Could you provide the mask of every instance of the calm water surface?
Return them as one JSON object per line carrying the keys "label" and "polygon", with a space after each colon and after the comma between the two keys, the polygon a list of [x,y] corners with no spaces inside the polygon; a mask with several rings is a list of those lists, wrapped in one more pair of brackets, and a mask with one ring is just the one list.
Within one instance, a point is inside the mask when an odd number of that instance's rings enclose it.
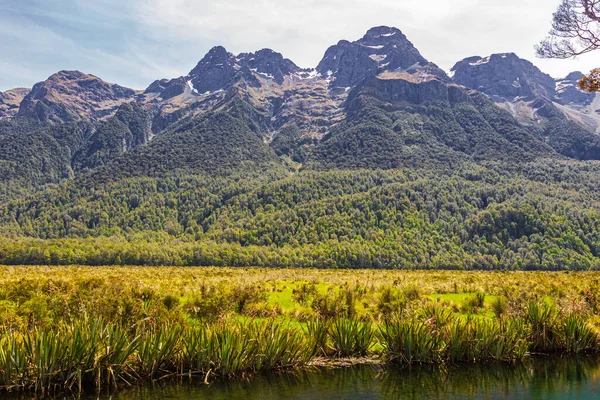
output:
{"label": "calm water surface", "polygon": [[316,368],[293,373],[281,373],[256,376],[251,379],[217,382],[207,385],[197,382],[176,382],[147,384],[110,395],[92,396],[84,399],[115,400],[151,400],[165,399],[180,400],[203,399],[225,400],[246,399],[454,399],[537,399],[541,400],[576,399],[600,399],[600,358],[564,359],[548,358],[534,360],[522,365],[455,366],[444,368],[419,367],[401,368],[374,366],[359,366],[335,369]]}
{"label": "calm water surface", "polygon": [[374,366],[360,366],[336,369],[314,369],[293,373],[266,374],[251,379],[214,383],[208,386],[197,383],[160,384],[146,385],[110,396],[101,396],[102,400],[175,399],[179,400],[204,399],[226,400],[241,399],[457,399],[600,399],[600,359],[550,359],[534,359],[524,365],[456,366],[445,368],[397,368]]}

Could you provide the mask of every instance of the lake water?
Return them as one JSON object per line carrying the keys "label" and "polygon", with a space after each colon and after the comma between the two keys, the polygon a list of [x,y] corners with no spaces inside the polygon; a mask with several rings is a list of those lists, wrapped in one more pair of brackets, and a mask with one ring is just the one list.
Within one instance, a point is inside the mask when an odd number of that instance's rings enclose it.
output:
{"label": "lake water", "polygon": [[148,384],[132,389],[124,390],[116,394],[90,397],[103,400],[136,400],[171,399],[176,400],[206,399],[223,400],[248,399],[260,400],[265,399],[487,399],[534,399],[538,400],[557,399],[600,399],[600,359],[582,358],[574,359],[538,358],[521,365],[453,366],[442,368],[421,367],[401,368],[374,366],[361,366],[333,369],[317,368],[289,373],[266,374],[247,379],[217,382],[207,385],[198,382],[160,383]]}

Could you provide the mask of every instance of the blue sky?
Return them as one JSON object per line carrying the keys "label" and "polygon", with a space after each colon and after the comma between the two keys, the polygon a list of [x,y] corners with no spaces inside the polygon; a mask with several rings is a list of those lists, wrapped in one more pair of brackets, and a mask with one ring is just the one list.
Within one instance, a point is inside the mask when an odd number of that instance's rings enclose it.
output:
{"label": "blue sky", "polygon": [[186,75],[211,47],[221,44],[234,53],[252,51],[268,47],[280,52],[303,67],[315,67],[329,45],[341,39],[356,40],[370,27],[378,25],[392,25],[402,30],[427,59],[448,70],[457,61],[469,56],[512,51],[536,64],[544,71],[559,78],[574,70],[587,71],[600,64],[600,51],[573,61],[539,60],[534,57],[533,45],[544,37],[550,26],[552,13],[561,0],[431,0],[427,3],[421,0],[176,0],[0,0],[0,91],[15,87],[29,87],[61,69],[75,69],[96,75],[107,81],[138,89],[144,89],[155,79]]}

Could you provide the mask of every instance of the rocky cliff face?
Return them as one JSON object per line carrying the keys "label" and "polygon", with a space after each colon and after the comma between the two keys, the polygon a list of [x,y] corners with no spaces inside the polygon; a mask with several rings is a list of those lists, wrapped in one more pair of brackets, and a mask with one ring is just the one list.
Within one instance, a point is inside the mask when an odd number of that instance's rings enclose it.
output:
{"label": "rocky cliff face", "polygon": [[368,94],[382,101],[392,103],[420,105],[419,104],[442,102],[452,104],[459,102],[468,101],[468,96],[465,89],[457,85],[448,84],[438,79],[421,79],[417,76],[408,74],[404,75],[396,74],[380,74],[382,75],[368,77],[359,84],[352,92],[349,98],[350,103],[359,95]]}
{"label": "rocky cliff face", "polygon": [[108,117],[114,114],[121,104],[132,101],[137,91],[114,84],[108,83],[92,75],[85,74],[78,71],[62,71],[53,75],[46,80],[35,85],[31,91],[22,101],[17,116],[34,118],[42,122],[58,123],[84,120],[95,121]]}
{"label": "rocky cliff face", "polygon": [[495,54],[485,58],[477,57],[468,58],[456,64],[452,69],[454,82],[477,90],[487,95],[499,106],[507,110],[522,123],[538,130],[538,136],[560,153],[569,157],[583,159],[595,159],[600,152],[600,140],[596,134],[600,129],[600,102],[596,101],[596,95],[581,92],[577,87],[577,80],[582,77],[582,73],[573,73],[562,79],[556,80],[545,74],[527,60],[521,59],[512,53],[508,54]]}
{"label": "rocky cliff face", "polygon": [[323,76],[328,78],[334,87],[352,87],[368,76],[372,76],[385,71],[400,72],[429,65],[431,71],[435,71],[436,77],[447,78],[444,72],[426,60],[399,29],[387,27],[377,27],[369,30],[363,38],[354,42],[343,40],[328,49],[323,59],[317,67],[317,71]]}
{"label": "rocky cliff face", "polygon": [[471,57],[458,62],[452,69],[454,81],[464,86],[475,89],[490,96],[497,101],[512,101],[521,100],[530,101],[542,98],[553,99],[555,91],[555,80],[550,76],[542,72],[530,62],[519,58],[513,52],[503,54],[494,54],[488,57]]}
{"label": "rocky cliff face", "polygon": [[600,134],[600,93],[589,93],[581,91],[578,87],[579,80],[583,77],[583,73],[579,72],[574,72],[561,79],[556,79],[556,89],[554,103],[559,110],[560,110],[572,120],[581,124],[591,131]]}
{"label": "rocky cliff face", "polygon": [[304,136],[318,137],[324,134],[327,128],[338,120],[347,91],[330,92],[328,85],[329,81],[321,76],[314,70],[301,68],[281,54],[269,49],[263,49],[254,53],[232,54],[222,47],[218,46],[211,50],[187,76],[170,80],[165,79],[153,82],[146,90],[143,96],[145,105],[156,110],[152,130],[157,133],[182,118],[196,118],[216,110],[226,110],[242,101],[254,110],[253,117],[266,140],[271,140],[284,125],[294,123],[300,127]]}
{"label": "rocky cliff face", "polygon": [[18,113],[19,107],[24,98],[30,93],[31,89],[25,88],[16,88],[4,92],[0,92],[0,119],[5,118],[9,118],[14,117]]}
{"label": "rocky cliff face", "polygon": [[453,80],[457,83],[467,87],[475,89],[487,95],[494,101],[511,112],[520,120],[525,123],[542,123],[549,108],[555,108],[561,110],[567,117],[576,119],[594,132],[598,127],[599,123],[597,110],[594,106],[596,94],[585,93],[577,87],[577,83],[584,75],[580,72],[574,72],[562,79],[555,79],[542,72],[529,61],[521,59],[511,52],[507,54],[494,54],[485,58],[479,57],[472,57],[461,61],[452,68]]}
{"label": "rocky cliff face", "polygon": [[590,106],[594,101],[596,97],[596,93],[589,93],[579,90],[578,83],[585,75],[581,72],[577,71],[571,73],[562,79],[557,79],[556,81],[555,100],[559,103],[565,105],[579,106],[583,107]]}

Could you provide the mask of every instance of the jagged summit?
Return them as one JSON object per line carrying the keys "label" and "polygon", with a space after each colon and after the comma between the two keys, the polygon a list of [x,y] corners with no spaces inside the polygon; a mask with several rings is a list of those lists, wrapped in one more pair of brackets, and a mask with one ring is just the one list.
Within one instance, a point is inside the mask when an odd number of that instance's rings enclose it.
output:
{"label": "jagged summit", "polygon": [[388,40],[387,38],[393,37],[402,40],[407,40],[406,36],[401,32],[401,30],[395,27],[383,26],[374,27],[369,29],[366,33],[361,40],[365,41],[370,40],[383,40],[387,42]]}
{"label": "jagged summit", "polygon": [[200,93],[211,92],[221,90],[233,80],[237,73],[235,56],[227,51],[223,46],[217,46],[212,48],[188,75],[188,80],[191,84],[195,93]]}
{"label": "jagged summit", "polygon": [[588,106],[592,104],[596,97],[595,93],[590,93],[582,91],[578,86],[578,82],[585,76],[581,71],[576,71],[567,75],[565,78],[556,80],[556,87],[555,100],[561,104],[565,105],[584,106]]}
{"label": "jagged summit", "polygon": [[476,56],[467,58],[459,62],[452,68],[453,78],[455,82],[482,92],[497,102],[532,102],[541,100],[553,102],[563,105],[588,106],[595,100],[595,94],[586,93],[577,88],[577,82],[585,75],[578,71],[573,72],[561,79],[555,79],[544,73],[529,61],[519,58],[515,53],[501,53],[483,57]]}
{"label": "jagged summit", "polygon": [[478,90],[497,100],[506,100],[513,101],[517,99],[532,100],[541,97],[550,99],[554,97],[555,81],[550,75],[544,73],[530,62],[520,58],[515,53],[501,53],[483,57],[476,56],[467,58],[455,64],[452,69],[454,81],[464,86]]}
{"label": "jagged summit", "polygon": [[14,117],[17,113],[19,109],[20,104],[24,98],[32,90],[29,88],[14,88],[4,92],[0,92],[0,119],[5,118],[9,118]]}
{"label": "jagged summit", "polygon": [[433,73],[437,78],[447,79],[446,74],[436,66],[424,58],[414,46],[399,29],[385,26],[380,26],[369,30],[362,38],[354,42],[343,40],[328,49],[323,59],[317,67],[317,71],[331,80],[331,85],[337,87],[352,87],[368,76],[376,75],[385,72],[399,73],[412,69],[413,74],[416,70],[427,65],[431,67],[428,74]]}
{"label": "jagged summit", "polygon": [[260,87],[259,78],[271,80],[282,86],[286,76],[294,76],[299,79],[318,78],[326,80],[330,89],[340,88],[347,91],[366,77],[387,72],[385,79],[402,78],[406,77],[393,75],[397,73],[418,74],[423,79],[433,78],[449,81],[447,75],[434,64],[425,59],[401,31],[393,27],[382,26],[372,28],[360,39],[354,42],[342,40],[327,50],[322,60],[315,69],[303,69],[281,54],[269,49],[264,49],[251,53],[242,53],[236,56],[221,46],[214,46],[186,76],[170,80],[157,80],[148,87],[145,93],[158,93],[161,98],[168,99],[186,92],[198,96],[227,90],[243,79],[249,86]]}
{"label": "jagged summit", "polygon": [[238,56],[238,62],[256,72],[268,78],[274,79],[277,83],[282,84],[286,75],[290,75],[298,73],[303,70],[294,63],[294,62],[282,56],[283,55],[270,49],[263,49],[253,53],[243,53]]}
{"label": "jagged summit", "polygon": [[581,79],[585,76],[581,71],[576,71],[569,73],[567,76],[562,79],[559,79],[559,81],[564,80],[573,81],[577,81]]}
{"label": "jagged summit", "polygon": [[600,131],[600,118],[595,100],[595,94],[584,93],[577,88],[577,80],[581,75],[575,72],[564,79],[556,80],[543,72],[529,61],[520,58],[512,52],[484,57],[470,57],[459,62],[453,68],[453,80],[459,84],[480,91],[488,96],[499,106],[510,112],[521,124],[534,127],[540,132],[538,136],[560,153],[569,157],[585,159],[598,159],[600,152],[600,142],[595,132]]}
{"label": "jagged summit", "polygon": [[256,74],[263,78],[273,80],[281,85],[286,76],[296,74],[304,71],[293,62],[281,54],[266,48],[253,53],[242,53],[237,56],[229,52],[223,46],[214,46],[186,76],[170,80],[166,79],[155,81],[146,89],[146,93],[160,93],[161,98],[168,99],[184,93],[188,85],[191,95],[202,95],[227,90],[243,79],[252,86],[260,86]]}
{"label": "jagged summit", "polygon": [[52,75],[46,80],[36,84],[22,101],[17,116],[24,116],[36,118],[43,122],[62,122],[77,121],[83,119],[96,120],[112,115],[125,101],[131,101],[133,96],[138,92],[134,90],[106,82],[96,76],[76,71],[61,71]]}

